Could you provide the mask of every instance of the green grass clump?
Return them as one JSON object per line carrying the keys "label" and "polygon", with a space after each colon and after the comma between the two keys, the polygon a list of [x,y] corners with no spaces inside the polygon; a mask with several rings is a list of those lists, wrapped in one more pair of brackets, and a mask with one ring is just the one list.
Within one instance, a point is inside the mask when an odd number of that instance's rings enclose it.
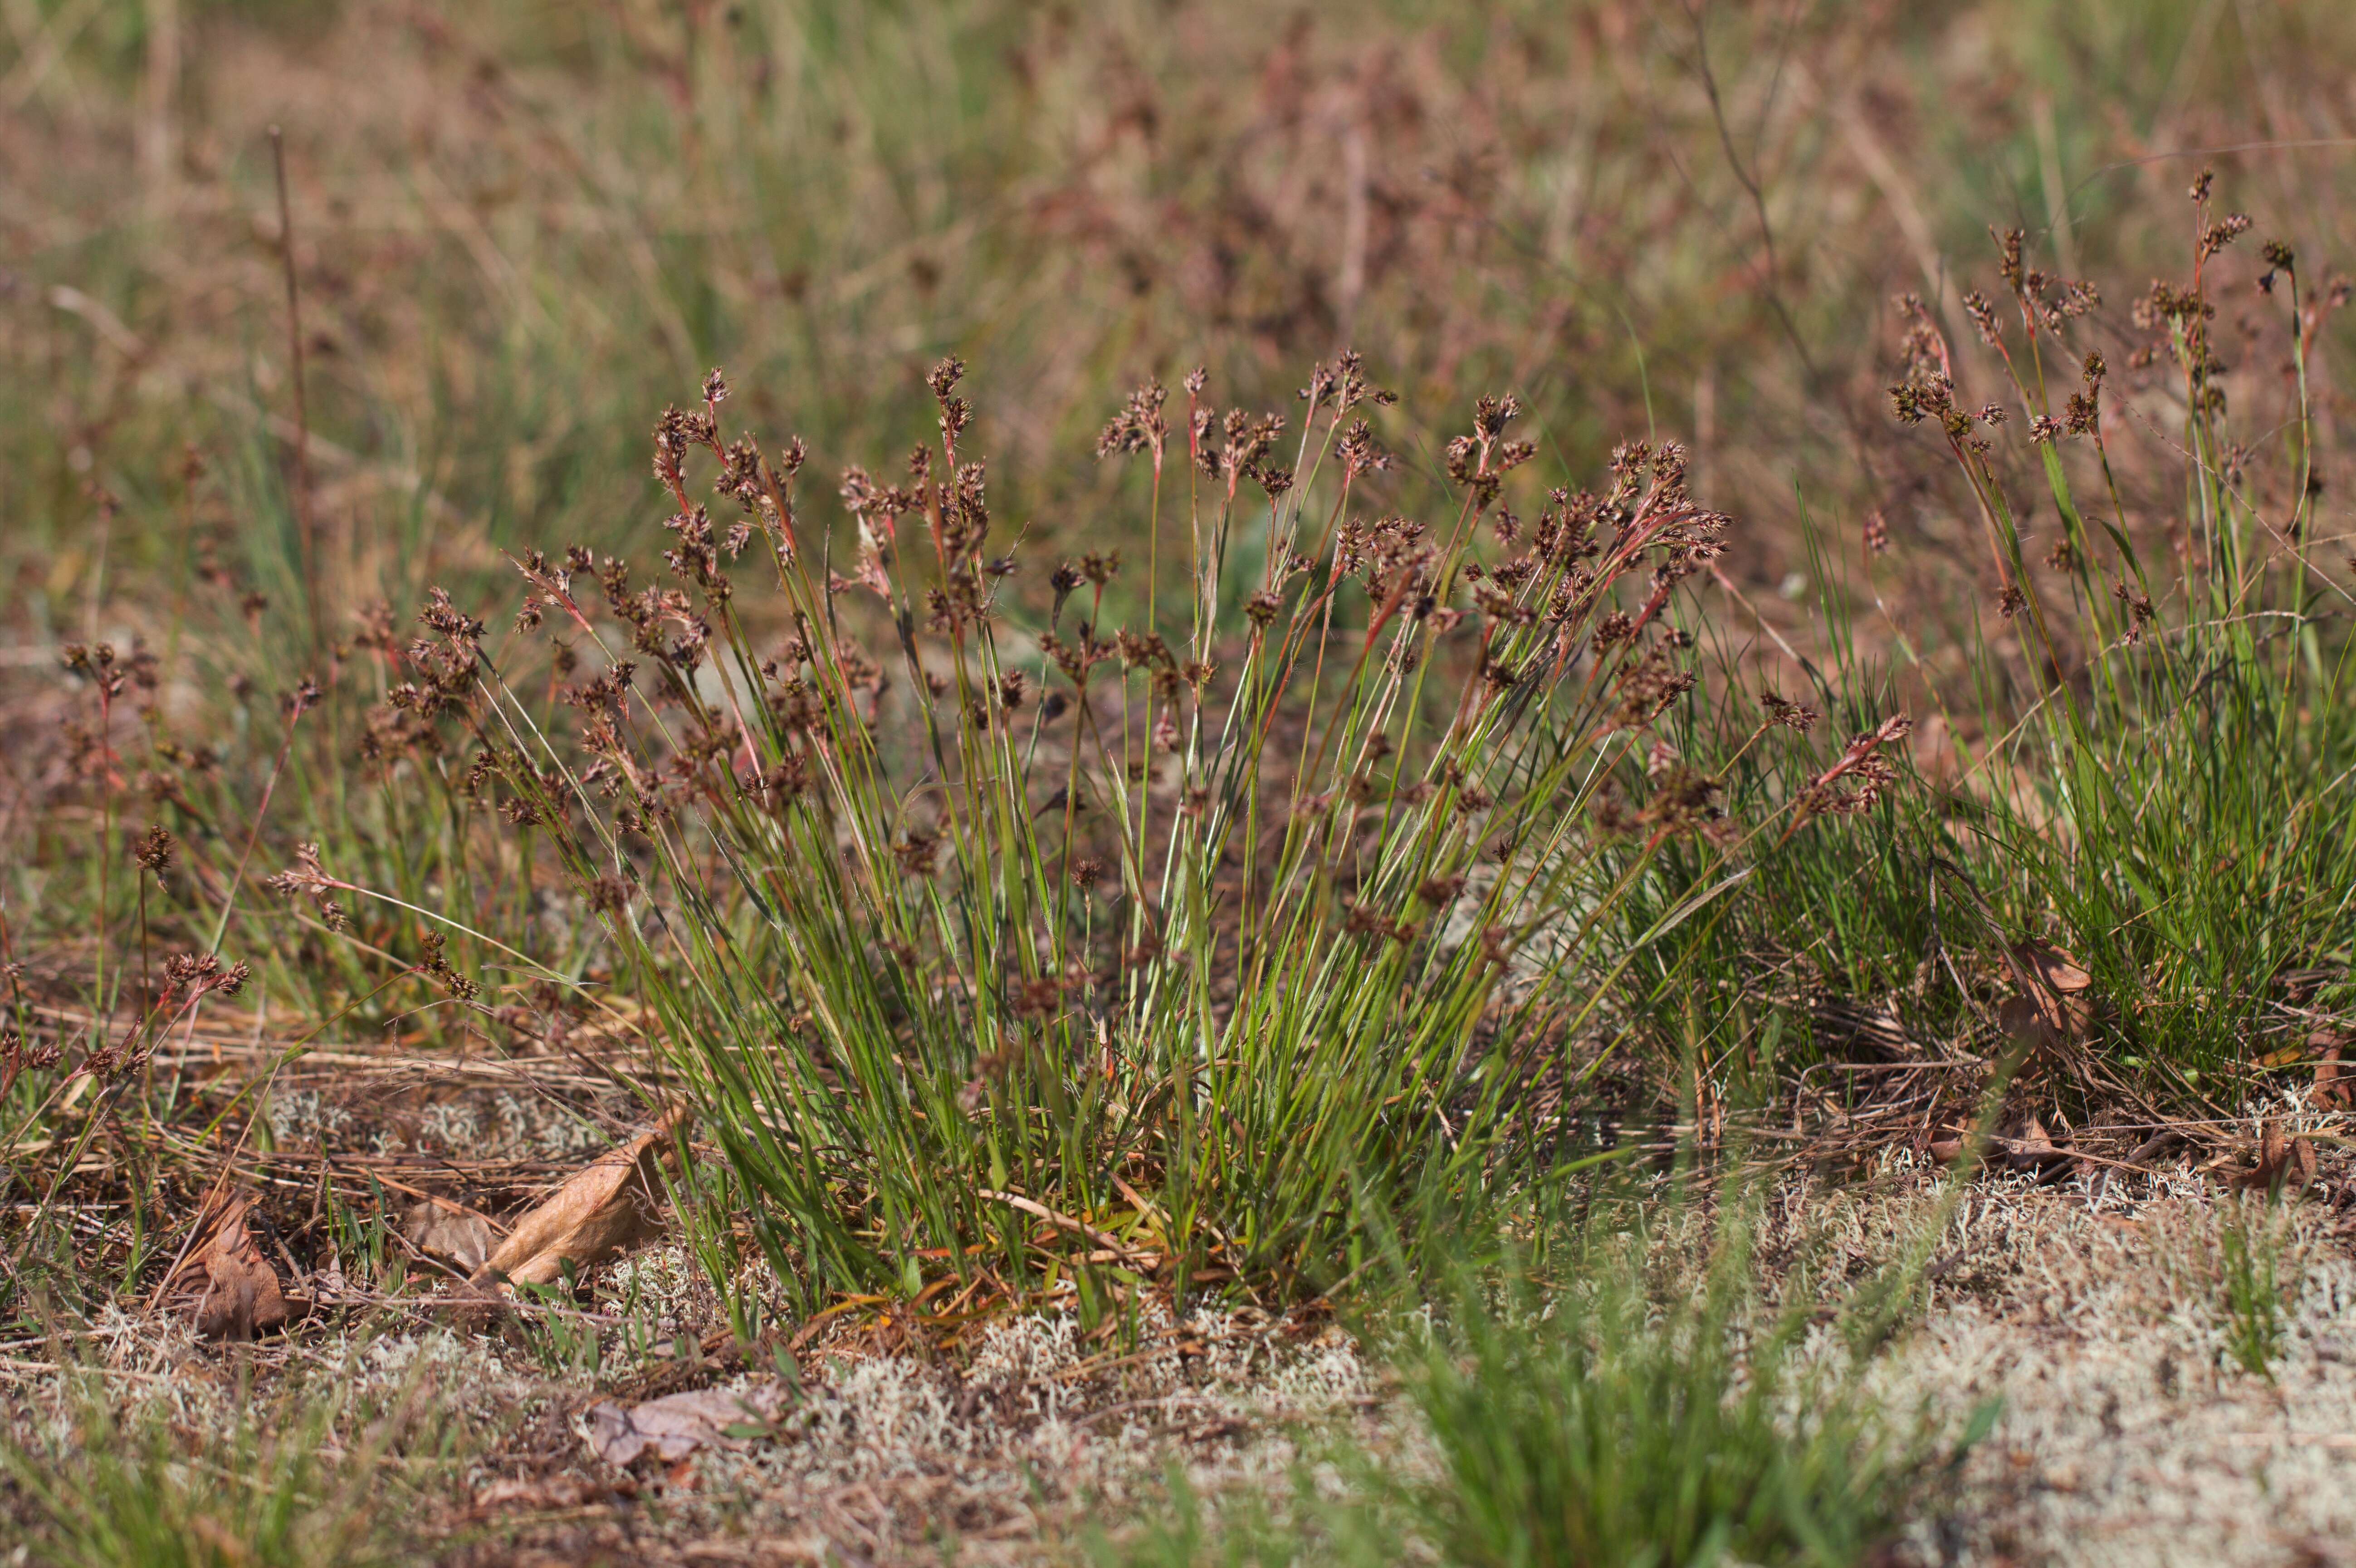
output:
{"label": "green grass clump", "polygon": [[[2310,554],[2318,521],[2309,358],[2322,317],[2337,304],[2305,283],[2286,246],[2264,246],[2262,283],[2287,329],[2288,406],[2244,416],[2266,421],[2246,434],[2233,425],[2213,324],[2229,249],[2252,220],[2215,213],[2207,173],[2192,187],[2196,248],[2190,282],[2155,284],[2133,312],[2153,364],[2174,370],[2153,392],[2179,400],[2184,504],[2168,537],[2135,539],[2113,475],[2103,354],[2062,347],[2091,293],[2024,266],[2019,233],[2004,237],[2001,272],[2018,307],[2010,327],[1974,294],[1981,336],[2001,361],[2060,526],[2040,578],[2025,559],[2020,525],[1986,435],[2001,419],[1957,407],[1944,345],[1924,314],[1915,318],[1907,380],[1892,391],[1901,419],[1936,423],[1976,499],[2004,586],[2001,604],[2037,677],[2013,726],[2034,782],[2027,791],[1987,790],[1983,832],[2038,897],[2094,980],[2132,1052],[2195,1075],[2242,1061],[2263,1030],[2276,983],[2291,972],[2322,965],[2346,978],[2348,915],[2356,893],[2356,723],[2347,697],[2356,641],[2346,635],[2350,595]],[[2078,374],[2065,405],[2047,389],[2048,357]],[[2083,448],[2075,481],[2063,447]],[[2001,761],[2001,741],[1974,762]]]}
{"label": "green grass clump", "polygon": [[150,1403],[125,1416],[102,1389],[91,1388],[75,1404],[71,1431],[22,1444],[0,1433],[0,1469],[12,1482],[27,1522],[32,1561],[62,1568],[319,1568],[397,1562],[384,1467],[396,1465],[390,1445],[401,1424],[397,1413],[365,1423],[349,1395],[294,1386],[219,1430],[177,1427],[166,1408]]}
{"label": "green grass clump", "polygon": [[[716,374],[702,409],[663,418],[656,464],[675,502],[669,581],[637,588],[620,561],[529,557],[527,621],[551,620],[606,662],[562,694],[583,716],[567,736],[484,651],[482,624],[439,600],[399,705],[472,732],[475,778],[556,852],[658,1015],[664,1056],[684,1081],[781,1275],[819,1290],[908,1292],[984,1270],[1033,1285],[1076,1280],[1088,1312],[1146,1275],[1296,1291],[1330,1285],[1365,1262],[1358,1214],[1478,1197],[1514,1148],[1551,1137],[1526,1117],[1528,1083],[1595,1020],[1627,958],[1727,889],[1722,876],[1631,933],[1612,913],[1662,845],[1689,836],[1710,864],[1729,847],[1712,782],[1683,765],[1650,726],[1690,688],[1676,588],[1720,550],[1728,520],[1687,495],[1678,449],[1623,448],[1603,493],[1541,493],[1519,518],[1505,504],[1533,449],[1509,436],[1514,401],[1484,399],[1445,459],[1459,498],[1435,523],[1355,514],[1353,486],[1388,462],[1365,416],[1384,402],[1348,357],[1312,378],[1303,424],[1212,406],[1190,379],[1183,422],[1150,386],[1107,429],[1099,450],[1151,464],[1141,562],[1094,552],[1028,578],[991,514],[953,361],[935,373],[941,441],[913,454],[905,485],[846,472],[847,535],[797,509],[798,446],[778,460],[721,433]],[[688,494],[699,461],[742,520],[720,523]],[[776,592],[760,609],[730,561],[747,549]],[[1183,482],[1181,542],[1162,543]]]}
{"label": "green grass clump", "polygon": [[2245,1200],[2225,1213],[2218,1236],[2222,1275],[2220,1300],[2226,1359],[2244,1372],[2271,1381],[2286,1346],[2286,1282],[2281,1276],[2286,1226],[2281,1216],[2253,1200]]}
{"label": "green grass clump", "polygon": [[1388,1331],[1411,1414],[1404,1436],[1380,1451],[1351,1443],[1321,1450],[1289,1499],[1223,1498],[1213,1509],[1180,1480],[1168,1511],[1104,1557],[1132,1563],[1431,1563],[1490,1568],[1584,1564],[1839,1564],[1861,1562],[1928,1502],[1948,1467],[1993,1420],[1992,1405],[1961,1423],[1889,1404],[1866,1384],[1905,1282],[1902,1264],[1852,1295],[1824,1287],[1803,1264],[1783,1275],[1778,1300],[1761,1293],[1757,1207],[1729,1188],[1714,1223],[1691,1203],[1602,1204],[1545,1254],[1515,1253],[1503,1268],[1452,1261],[1426,1272],[1433,1299]]}
{"label": "green grass clump", "polygon": [[[1954,601],[1968,626],[1958,645],[1934,648],[1939,629],[1891,613],[1888,528],[1869,530],[1862,585],[1812,536],[1824,614],[1824,657],[1806,668],[1834,734],[1764,753],[1746,747],[1740,714],[1696,714],[1682,738],[1724,781],[1731,811],[1748,817],[1808,796],[1850,733],[1901,704],[1936,722],[1939,740],[1909,758],[1922,767],[1844,834],[1786,837],[1720,926],[1705,968],[1731,997],[1763,989],[1787,1005],[1822,996],[1894,1009],[1918,1047],[1996,1053],[1995,1003],[2033,987],[2023,943],[2052,944],[2092,977],[2086,996],[2031,1061],[2032,1074],[2075,1056],[2063,1093],[2241,1094],[2256,1058],[2308,1067],[2285,1001],[2332,1015],[2350,1005],[2350,914],[2356,910],[2356,639],[2319,510],[2309,361],[2344,291],[2310,288],[2286,247],[2269,243],[2249,270],[2267,283],[2251,354],[2281,356],[2282,385],[2228,394],[2213,325],[2248,219],[2218,218],[2203,176],[2194,210],[2201,242],[2190,282],[2155,285],[2131,312],[2141,347],[2125,373],[2094,347],[2093,292],[2030,267],[2017,231],[1999,238],[2009,308],[1965,296],[1990,364],[1967,364],[1929,305],[1909,300],[1905,369],[1891,392],[1900,421],[1944,454],[1952,500],[1980,537],[1990,602]],[[2176,486],[2158,507],[2125,498],[2123,438],[2156,407],[2179,410],[2159,473],[2137,469],[2142,487]],[[1888,622],[1878,638],[1853,624],[1851,593],[1868,586]],[[1993,372],[2006,395],[1991,402],[1957,389]],[[2051,503],[2033,540],[2026,492]],[[1662,884],[1666,897],[1706,874],[1691,869]]]}

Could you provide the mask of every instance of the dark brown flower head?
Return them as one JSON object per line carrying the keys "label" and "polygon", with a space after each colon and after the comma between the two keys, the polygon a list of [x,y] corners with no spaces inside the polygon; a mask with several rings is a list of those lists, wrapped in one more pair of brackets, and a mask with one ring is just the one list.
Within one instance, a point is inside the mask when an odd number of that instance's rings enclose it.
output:
{"label": "dark brown flower head", "polygon": [[1309,404],[1308,411],[1312,416],[1335,391],[1339,383],[1336,372],[1322,361],[1313,366],[1309,383],[1296,392],[1297,399]]}
{"label": "dark brown flower head", "polygon": [[2001,343],[2001,331],[1996,319],[1993,308],[1985,295],[1975,290],[1965,293],[1961,301],[1965,314],[1984,343],[1994,347]]}
{"label": "dark brown flower head", "polygon": [[1052,1019],[1062,1008],[1062,986],[1054,977],[1019,977],[1010,986],[1008,998],[1009,1009],[1016,1018],[1037,1021]]}
{"label": "dark brown flower head", "polygon": [[893,846],[893,852],[903,871],[906,874],[929,877],[936,872],[939,842],[937,835],[912,829],[905,833],[899,841]]}
{"label": "dark brown flower head", "polygon": [[2000,232],[1991,228],[1991,237],[1997,240],[1999,251],[1998,273],[2008,286],[2017,293],[2024,289],[2026,277],[2024,256],[2025,230],[2015,226]]}
{"label": "dark brown flower head", "polygon": [[460,974],[449,962],[445,955],[446,939],[440,932],[427,931],[419,938],[423,955],[415,971],[436,979],[460,1002],[471,1002],[480,995],[481,987],[476,983]]}
{"label": "dark brown flower head", "polygon": [[2155,606],[2148,595],[2128,582],[2122,581],[2113,586],[2113,594],[2128,612],[2128,622],[2122,635],[2123,641],[2130,645],[2140,643],[2156,615]]}
{"label": "dark brown flower head", "polygon": [[2202,230],[2197,245],[2197,254],[2203,261],[2221,251],[2252,228],[2253,221],[2247,214],[2234,213]]}
{"label": "dark brown flower head", "polygon": [[926,382],[940,408],[939,427],[949,448],[953,453],[957,439],[969,421],[972,408],[966,400],[951,395],[967,368],[961,359],[952,355],[941,360],[927,376]]}
{"label": "dark brown flower head", "polygon": [[1130,393],[1124,409],[1104,427],[1096,447],[1098,458],[1150,451],[1158,467],[1163,454],[1168,432],[1163,411],[1168,392],[1158,381],[1150,381]]}
{"label": "dark brown flower head", "polygon": [[[320,847],[315,844],[303,844],[296,847],[294,866],[265,880],[263,885],[288,896],[302,895],[310,898],[323,921],[332,932],[348,930],[348,917],[330,895],[334,890],[345,886],[323,871]],[[478,753],[477,764],[486,760]]]}
{"label": "dark brown flower head", "polygon": [[1813,707],[1787,699],[1772,690],[1761,693],[1761,703],[1770,716],[1769,721],[1801,732],[1808,731],[1821,716]]}
{"label": "dark brown flower head", "polygon": [[1269,413],[1253,416],[1239,409],[1231,410],[1216,423],[1220,440],[1216,445],[1197,440],[1196,461],[1206,476],[1226,480],[1230,493],[1241,477],[1258,475],[1261,464],[1286,426],[1284,416]]}
{"label": "dark brown flower head", "polygon": [[1372,386],[1365,378],[1362,357],[1354,350],[1346,350],[1338,357],[1336,368],[1338,388],[1335,406],[1337,412],[1345,412],[1364,402],[1384,407],[1395,404],[1398,399],[1395,392]]}
{"label": "dark brown flower head", "polygon": [[1795,802],[1795,823],[1818,815],[1849,815],[1863,811],[1879,801],[1899,777],[1898,765],[1883,751],[1906,738],[1912,731],[1912,720],[1902,713],[1890,716],[1873,730],[1855,735],[1840,757],[1801,791]]}
{"label": "dark brown flower head", "polygon": [[183,953],[167,958],[165,967],[167,983],[187,1001],[216,992],[230,997],[239,994],[251,976],[251,965],[241,961],[225,966],[217,954]]}
{"label": "dark brown flower head", "polygon": [[1418,897],[1429,907],[1438,910],[1451,906],[1463,892],[1469,880],[1461,873],[1426,879],[1418,888]]}
{"label": "dark brown flower head", "polygon": [[1522,411],[1516,397],[1509,393],[1501,397],[1483,396],[1476,399],[1474,420],[1475,433],[1483,442],[1494,443],[1501,439],[1506,428]]}
{"label": "dark brown flower head", "polygon": [[1865,515],[1862,527],[1863,543],[1868,552],[1878,555],[1885,552],[1891,547],[1891,538],[1886,513],[1878,507],[1869,510]]}
{"label": "dark brown flower head", "polygon": [[1613,721],[1622,729],[1640,729],[1654,722],[1677,700],[1698,683],[1693,672],[1676,669],[1663,647],[1649,647],[1622,678],[1617,689],[1618,704]]}
{"label": "dark brown flower head", "polygon": [[160,880],[169,869],[174,856],[174,841],[171,834],[159,825],[152,825],[133,849],[133,857],[138,865],[154,874]]}
{"label": "dark brown flower head", "polygon": [[1416,927],[1408,921],[1394,919],[1368,903],[1360,902],[1348,905],[1344,927],[1348,933],[1380,936],[1403,945],[1411,942],[1417,933]]}
{"label": "dark brown flower head", "polygon": [[1714,778],[1681,762],[1669,762],[1652,773],[1653,789],[1636,820],[1645,827],[1673,834],[1695,831],[1721,819],[1725,816],[1719,803],[1722,788]]}

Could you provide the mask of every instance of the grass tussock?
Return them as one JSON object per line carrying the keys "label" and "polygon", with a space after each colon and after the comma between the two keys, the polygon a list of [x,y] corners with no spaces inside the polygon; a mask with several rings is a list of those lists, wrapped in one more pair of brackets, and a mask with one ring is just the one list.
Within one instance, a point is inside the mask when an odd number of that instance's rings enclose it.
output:
{"label": "grass tussock", "polygon": [[1419,1562],[1472,1565],[1743,1563],[1838,1565],[1873,1560],[1948,1479],[1998,1413],[1989,1404],[1965,1414],[1892,1407],[1867,1378],[1887,1341],[1890,1305],[1920,1285],[1905,1266],[1847,1288],[1815,1279],[1805,1264],[1783,1273],[1781,1301],[1762,1291],[1757,1202],[1730,1189],[1711,1214],[1687,1197],[1634,1207],[1606,1200],[1581,1221],[1552,1222],[1553,1246],[1479,1266],[1463,1252],[1420,1277],[1431,1298],[1388,1328],[1407,1400],[1400,1424],[1380,1436],[1317,1446],[1280,1509],[1253,1495],[1206,1500],[1180,1484],[1168,1515],[1150,1520],[1102,1560],[1134,1563]]}
{"label": "grass tussock", "polygon": [[[1696,835],[1714,858],[1736,842],[1715,792],[1648,728],[1691,687],[1676,590],[1721,552],[1729,520],[1688,496],[1680,449],[1622,448],[1603,491],[1551,490],[1526,521],[1505,507],[1506,477],[1536,453],[1510,434],[1515,403],[1484,399],[1447,457],[1462,499],[1442,521],[1355,517],[1353,486],[1392,461],[1365,414],[1387,401],[1349,357],[1313,372],[1288,452],[1282,418],[1214,409],[1197,373],[1176,421],[1159,385],[1138,391],[1098,444],[1151,464],[1142,593],[1125,592],[1111,553],[1059,563],[1025,603],[1020,556],[1000,553],[954,360],[935,371],[941,443],[911,455],[905,485],[844,473],[845,536],[795,509],[798,443],[778,462],[721,430],[724,381],[657,426],[656,469],[673,494],[671,585],[632,590],[627,565],[582,550],[525,559],[525,624],[560,621],[608,662],[558,692],[582,717],[567,737],[483,651],[484,627],[438,597],[385,723],[464,729],[477,787],[509,791],[508,818],[541,834],[617,944],[781,1276],[849,1291],[1079,1277],[1087,1304],[1149,1278],[1252,1280],[1282,1295],[1333,1284],[1360,1265],[1365,1215],[1479,1199],[1510,1157],[1543,1161],[1562,1138],[1527,1114],[1540,1042],[1588,1036],[1630,955],[1706,908],[1739,877],[1701,890],[1642,933],[1624,932],[1618,905],[1661,844]],[[1862,742],[1799,810],[1861,809],[1893,773],[1878,752],[1897,723]],[[1175,570],[1161,561],[1162,489],[1186,492]],[[688,491],[698,461],[742,519],[723,528]],[[325,898],[348,887],[309,864],[284,883]],[[761,608],[736,578],[775,577],[779,603]]]}

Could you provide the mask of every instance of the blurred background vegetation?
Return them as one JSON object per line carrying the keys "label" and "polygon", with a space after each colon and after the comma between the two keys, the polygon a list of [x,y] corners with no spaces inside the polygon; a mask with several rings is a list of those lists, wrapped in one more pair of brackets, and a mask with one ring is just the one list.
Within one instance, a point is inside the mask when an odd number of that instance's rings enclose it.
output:
{"label": "blurred background vegetation", "polygon": [[[646,543],[663,512],[642,456],[652,413],[724,364],[751,429],[807,439],[820,471],[893,461],[930,422],[923,369],[949,352],[969,360],[1002,515],[1048,540],[1101,537],[1116,473],[1091,461],[1089,435],[1131,384],[1205,364],[1233,401],[1284,410],[1312,360],[1353,345],[1404,399],[1402,489],[1422,485],[1475,391],[1518,392],[1550,464],[1590,475],[1612,441],[1650,431],[1695,447],[1697,492],[1743,518],[1732,575],[1798,595],[1800,499],[1853,550],[1858,515],[1882,507],[1898,539],[1961,538],[1970,526],[1886,414],[1898,290],[1932,299],[1959,339],[1958,288],[1990,280],[1989,224],[2023,226],[2044,264],[2125,297],[2182,263],[2193,148],[2219,165],[2227,198],[2310,257],[2348,255],[2356,15],[2339,5],[2171,0],[1954,4],[1376,4],[1291,8],[1220,0],[1108,0],[1107,4],[479,0],[472,5],[228,0],[4,0],[0,19],[0,570],[13,661],[47,667],[64,638],[166,633],[194,602],[296,624],[285,301],[268,125],[283,126],[330,613],[496,569],[507,546]],[[1948,560],[1923,566],[1933,604],[1958,590]]]}

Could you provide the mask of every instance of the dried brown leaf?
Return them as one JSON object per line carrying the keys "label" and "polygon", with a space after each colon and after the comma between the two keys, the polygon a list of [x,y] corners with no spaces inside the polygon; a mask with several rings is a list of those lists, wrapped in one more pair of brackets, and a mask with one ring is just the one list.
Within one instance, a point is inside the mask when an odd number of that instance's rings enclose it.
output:
{"label": "dried brown leaf", "polygon": [[262,1333],[284,1327],[292,1316],[279,1279],[247,1221],[256,1203],[251,1195],[216,1189],[207,1199],[185,1257],[167,1279],[164,1295],[176,1309],[187,1313],[199,1338],[249,1340]]}
{"label": "dried brown leaf", "polygon": [[2228,1180],[2235,1189],[2278,1191],[2286,1186],[2300,1191],[2314,1181],[2317,1175],[2317,1159],[2311,1142],[2304,1136],[2286,1136],[2271,1117],[2262,1124],[2255,1167],[2236,1172]]}
{"label": "dried brown leaf", "polygon": [[626,1410],[612,1402],[601,1402],[589,1411],[592,1451],[616,1467],[626,1467],[648,1452],[666,1464],[680,1460],[701,1446],[742,1448],[744,1440],[729,1435],[731,1426],[772,1424],[787,1401],[787,1390],[774,1381],[742,1392],[709,1389],[674,1394],[639,1403]]}
{"label": "dried brown leaf", "polygon": [[481,1216],[458,1211],[427,1200],[412,1206],[404,1214],[404,1230],[418,1250],[470,1273],[481,1267],[492,1255],[498,1241],[490,1223]]}
{"label": "dried brown leaf", "polygon": [[2071,1152],[2057,1146],[2038,1117],[2031,1114],[2017,1136],[1996,1138],[1995,1142],[2003,1152],[2008,1164],[2020,1168],[2040,1168],[2067,1162],[2072,1157]]}
{"label": "dried brown leaf", "polygon": [[2002,999],[1997,1008],[1998,1021],[2011,1036],[2042,1055],[2056,1053],[2083,1042],[2092,1024],[2092,1008],[2082,996],[2062,996],[2034,990]]}
{"label": "dried brown leaf", "polygon": [[654,1127],[602,1156],[566,1182],[555,1193],[518,1220],[507,1239],[470,1278],[476,1286],[495,1288],[502,1282],[548,1285],[561,1277],[566,1262],[584,1269],[655,1233],[660,1227],[661,1169],[674,1148],[673,1136],[686,1119],[684,1107],[674,1107]]}
{"label": "dried brown leaf", "polygon": [[2013,960],[2030,983],[2061,996],[2071,996],[2089,989],[2093,978],[2072,955],[2044,940],[2032,938],[2015,944],[2011,951]]}
{"label": "dried brown leaf", "polygon": [[2356,1101],[2356,1075],[2341,1060],[2349,1040],[2334,1029],[2317,1029],[2309,1034],[2307,1044],[2316,1060],[2314,1085],[2309,1103],[2317,1108],[2347,1108]]}

